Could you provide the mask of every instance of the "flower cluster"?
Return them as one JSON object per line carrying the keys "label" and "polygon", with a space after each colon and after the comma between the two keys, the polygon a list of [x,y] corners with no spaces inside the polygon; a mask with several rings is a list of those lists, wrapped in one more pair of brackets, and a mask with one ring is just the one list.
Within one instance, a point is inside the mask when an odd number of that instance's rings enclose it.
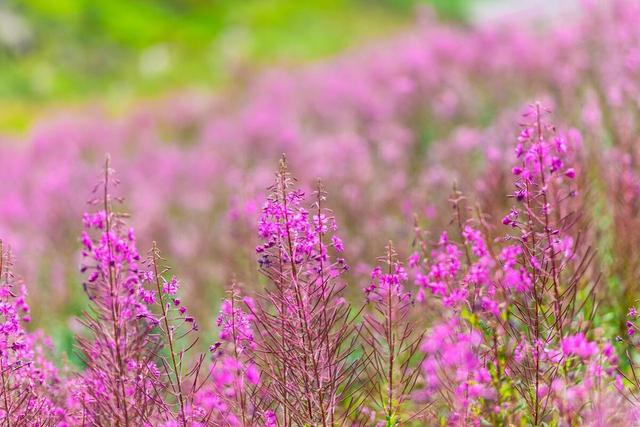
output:
{"label": "flower cluster", "polygon": [[220,341],[210,346],[209,350],[213,360],[210,370],[210,383],[205,385],[195,396],[195,404],[199,411],[208,416],[222,421],[224,425],[233,426],[255,425],[259,423],[263,425],[272,425],[270,419],[274,416],[271,412],[263,411],[256,407],[253,397],[259,390],[261,373],[253,360],[251,352],[256,349],[253,333],[253,316],[243,310],[242,305],[254,308],[252,299],[248,297],[241,298],[237,289],[232,288],[228,299],[222,301],[220,312],[216,323],[220,330]]}
{"label": "flower cluster", "polygon": [[341,394],[343,389],[353,386],[363,362],[349,357],[355,349],[357,332],[350,306],[343,297],[345,286],[341,276],[349,269],[343,258],[335,257],[331,252],[338,253],[343,251],[342,241],[334,234],[337,228],[335,219],[325,207],[326,194],[320,182],[314,194],[315,201],[310,208],[304,206],[305,194],[294,187],[284,156],[269,198],[263,209],[259,222],[259,233],[263,243],[256,248],[260,269],[271,284],[255,303],[247,305],[253,315],[256,331],[262,339],[256,341],[255,362],[268,377],[271,402],[283,410],[274,412],[279,424],[333,425],[340,420],[345,421],[351,411],[341,412],[340,405],[346,396]]}
{"label": "flower cluster", "polygon": [[[346,299],[347,263],[339,256],[344,250],[333,214],[324,206],[327,196],[320,184],[309,207],[303,192],[295,188],[284,158],[257,226],[262,242],[256,249],[259,269],[268,281],[263,290],[242,298],[235,281],[227,299],[223,300],[216,323],[220,340],[209,346],[210,361],[201,353],[190,353],[197,343],[198,326],[179,298],[180,282],[163,264],[155,242],[147,258],[139,255],[134,231],[126,225],[126,215],[116,212],[109,187],[115,182],[107,161],[95,212],[85,214],[82,238],[84,288],[93,309],[80,320],[85,328],[77,343],[87,367],[75,376],[59,378],[39,337],[25,333],[19,322],[30,319],[23,288],[14,293],[16,281],[5,267],[7,256],[2,256],[1,329],[3,334],[0,363],[13,368],[3,371],[4,414],[23,423],[40,404],[35,420],[74,426],[88,421],[97,424],[185,426],[309,425],[395,425],[429,419],[452,425],[484,424],[614,422],[636,416],[626,405],[634,385],[621,368],[613,346],[603,338],[602,330],[590,327],[584,308],[593,292],[586,270],[591,256],[576,245],[567,217],[536,209],[553,199],[555,211],[567,209],[561,194],[574,191],[565,185],[572,177],[552,175],[558,171],[526,172],[525,166],[516,172],[516,195],[506,238],[490,239],[487,218],[481,214],[469,218],[466,200],[457,190],[452,197],[455,232],[443,232],[432,248],[417,223],[416,251],[409,256],[406,270],[391,242],[363,288],[362,307],[356,310]],[[540,155],[547,133],[520,141],[523,150]],[[633,336],[637,312],[629,311],[628,334]],[[543,130],[539,106],[535,106],[534,125]],[[412,281],[418,286],[417,298],[406,288]],[[614,413],[609,409],[613,403],[625,409]],[[518,200],[517,193],[524,188],[527,195]]]}
{"label": "flower cluster", "polygon": [[[23,142],[0,144],[0,180],[3,184],[0,233],[14,243],[21,260],[13,267],[6,252],[0,249],[0,419],[10,425],[239,426],[451,424],[456,425],[631,425],[638,424],[638,312],[632,306],[639,291],[640,163],[638,132],[640,6],[629,0],[584,3],[580,19],[549,25],[543,36],[520,22],[459,28],[436,24],[423,17],[419,28],[388,45],[296,71],[267,73],[248,84],[243,101],[222,107],[217,97],[185,96],[139,107],[118,120],[85,113],[38,125]],[[70,286],[76,250],[77,220],[85,208],[75,196],[95,172],[94,160],[108,149],[122,162],[127,184],[122,189],[135,216],[136,235],[110,192],[115,181],[108,166],[80,238],[84,290],[90,302],[79,322],[78,352],[85,367],[55,370],[47,339],[24,324],[47,325],[39,307],[67,308],[81,288]],[[219,341],[203,354],[196,314],[213,314],[214,283],[225,283],[235,273],[247,299],[234,292],[222,304],[218,321],[202,323],[219,331]],[[329,212],[323,185],[307,192],[295,187],[284,158],[265,204],[260,203],[276,157],[285,151],[304,184],[322,175],[335,196]],[[540,103],[528,107],[515,134],[513,106],[533,97],[544,99],[572,129],[562,132],[548,122],[548,112]],[[167,244],[168,257],[180,263],[180,280],[162,266],[157,246],[146,257],[137,244],[152,236]],[[415,250],[403,264],[411,235],[409,217],[417,212]],[[30,293],[31,316],[24,287],[11,271],[23,273],[38,291]],[[449,215],[442,188],[455,182]],[[399,252],[390,245],[376,268],[375,257],[391,236]],[[421,227],[444,231],[428,239]]]}
{"label": "flower cluster", "polygon": [[363,326],[364,332],[363,337],[366,350],[376,362],[367,367],[371,390],[372,404],[368,405],[372,418],[378,420],[378,425],[396,425],[414,418],[416,414],[410,414],[406,407],[411,398],[419,371],[419,366],[409,366],[410,362],[418,353],[419,344],[424,334],[422,326],[413,321],[409,316],[413,300],[411,293],[405,290],[404,286],[408,280],[408,273],[397,259],[397,255],[390,241],[386,248],[386,255],[380,259],[381,266],[375,267],[371,275],[371,281],[364,291],[370,310],[364,313]]}
{"label": "flower cluster", "polygon": [[[286,159],[282,159],[280,176],[273,190],[273,197],[269,198],[263,207],[259,221],[259,235],[263,242],[256,247],[256,253],[261,257],[259,262],[263,268],[269,269],[273,258],[284,264],[290,264],[294,272],[301,267],[317,271],[323,270],[328,264],[328,247],[333,247],[337,253],[344,251],[342,240],[334,233],[337,229],[336,220],[325,213],[321,205],[321,200],[324,196],[321,186],[317,189],[318,199],[316,206],[316,212],[310,213],[302,204],[306,198],[302,190],[288,190],[291,184],[286,167]],[[348,268],[343,260],[339,258],[336,266],[332,266],[328,273],[335,277]],[[303,272],[308,275],[315,272]]]}
{"label": "flower cluster", "polygon": [[447,322],[434,326],[421,345],[421,350],[426,356],[422,364],[422,372],[424,379],[427,398],[432,399],[440,393],[449,399],[451,407],[447,416],[448,422],[454,425],[462,425],[476,415],[473,411],[478,409],[478,403],[482,408],[482,402],[490,402],[495,404],[498,396],[494,386],[492,375],[487,368],[480,351],[483,341],[481,332],[474,330],[464,332],[464,326],[454,317]]}
{"label": "flower cluster", "polygon": [[[417,240],[420,250],[410,258],[414,280],[421,293],[420,301],[429,303],[435,298],[445,310],[444,320],[432,327],[421,347],[426,356],[422,366],[425,389],[422,395],[435,406],[448,421],[456,425],[477,422],[499,423],[520,420],[534,424],[553,419],[571,423],[600,415],[613,420],[614,416],[603,412],[603,402],[612,402],[611,387],[616,377],[617,359],[610,344],[589,341],[586,334],[589,330],[574,307],[585,305],[594,285],[586,272],[593,255],[576,251],[573,226],[576,222],[571,211],[576,195],[573,183],[576,178],[576,168],[569,163],[575,156],[576,145],[555,134],[555,128],[545,122],[545,110],[537,104],[530,107],[524,115],[525,122],[516,146],[517,165],[511,170],[515,180],[514,205],[501,223],[510,230],[505,238],[489,241],[485,217],[465,218],[464,199],[458,192],[452,197],[459,238],[456,242],[444,232],[431,253],[419,227]],[[525,404],[529,412],[514,414],[512,409]]]}
{"label": "flower cluster", "polygon": [[29,307],[26,302],[26,287],[15,278],[11,270],[12,261],[9,252],[4,250],[2,242],[0,239],[0,376],[2,388],[0,390],[0,418],[8,425],[42,425],[62,423],[66,413],[56,400],[62,394],[59,388],[60,381],[56,367],[48,361],[44,350],[52,344],[40,334],[26,332],[23,324],[29,322]]}
{"label": "flower cluster", "polygon": [[[95,423],[134,425],[149,422],[164,404],[163,399],[157,392],[163,388],[162,373],[153,356],[160,345],[150,332],[159,325],[159,319],[150,311],[150,306],[156,302],[156,294],[144,286],[155,280],[154,273],[144,268],[142,259],[137,250],[134,231],[127,227],[123,215],[113,211],[110,187],[116,183],[107,157],[103,181],[94,190],[96,197],[89,203],[101,206],[96,213],[86,213],[83,217],[85,229],[81,237],[83,262],[80,270],[85,274],[84,289],[93,307],[94,315],[86,313],[82,320],[91,336],[79,339],[79,346],[87,367],[79,384],[79,402],[75,402],[76,420],[90,420]],[[117,408],[110,412],[108,408]]]}
{"label": "flower cluster", "polygon": [[[621,276],[637,273],[626,255],[636,250],[628,233],[638,212],[633,201],[637,169],[635,102],[640,94],[637,73],[638,6],[633,0],[614,0],[605,2],[586,2],[574,18],[548,23],[542,35],[529,19],[460,28],[422,16],[411,31],[372,48],[365,48],[323,63],[291,70],[252,73],[251,83],[235,88],[239,102],[222,102],[221,96],[184,91],[154,102],[140,103],[116,119],[94,107],[39,120],[25,137],[3,137],[0,146],[0,182],[5,183],[0,213],[0,233],[18,252],[17,271],[40,290],[31,296],[31,304],[67,313],[76,296],[66,284],[75,272],[76,219],[85,211],[81,195],[106,151],[117,158],[123,174],[122,194],[127,198],[139,239],[161,241],[168,256],[181,266],[181,278],[194,284],[187,292],[193,313],[210,316],[216,313],[208,302],[219,294],[203,283],[228,283],[235,273],[245,283],[254,283],[254,271],[245,268],[257,241],[253,228],[260,211],[263,189],[268,185],[274,160],[285,151],[302,182],[309,183],[319,176],[326,178],[336,215],[342,219],[341,237],[345,239],[348,258],[370,263],[390,236],[398,243],[411,237],[407,223],[414,211],[429,216],[432,227],[445,226],[449,218],[435,212],[445,212],[445,189],[455,180],[468,196],[477,195],[484,212],[493,215],[504,214],[504,194],[510,190],[510,131],[515,105],[540,96],[583,133],[594,152],[588,168],[549,158],[557,174],[580,181],[592,174],[601,176],[601,205],[583,214],[599,220],[616,254],[609,262],[623,285],[612,292],[610,305],[635,291],[618,290],[639,283]],[[36,326],[45,325],[40,317],[35,317]],[[376,214],[363,215],[363,206]]]}

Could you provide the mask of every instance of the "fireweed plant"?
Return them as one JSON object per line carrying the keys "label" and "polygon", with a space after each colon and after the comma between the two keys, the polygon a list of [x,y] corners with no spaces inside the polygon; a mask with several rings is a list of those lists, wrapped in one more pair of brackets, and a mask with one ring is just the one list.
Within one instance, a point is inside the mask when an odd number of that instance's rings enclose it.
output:
{"label": "fireweed plant", "polygon": [[46,347],[51,345],[38,334],[28,334],[22,325],[30,321],[29,308],[26,302],[26,287],[11,272],[12,259],[10,253],[6,251],[0,239],[0,411],[0,420],[3,426],[19,426],[54,425],[64,415],[63,402],[59,401],[63,396],[63,391],[60,387],[61,383],[56,367],[46,358]]}
{"label": "fireweed plant", "polygon": [[621,413],[609,405],[622,399],[611,392],[611,382],[617,379],[617,359],[611,344],[598,339],[597,331],[592,330],[594,288],[598,279],[586,275],[594,253],[588,248],[581,250],[578,230],[573,230],[577,214],[570,210],[572,198],[577,197],[573,184],[577,171],[569,161],[572,157],[567,139],[546,122],[546,111],[537,103],[526,112],[515,152],[517,161],[512,170],[514,180],[513,207],[502,220],[502,227],[508,227],[505,237],[491,241],[486,221],[481,215],[465,219],[464,198],[457,191],[452,199],[457,240],[444,232],[430,252],[423,232],[418,228],[418,250],[412,257],[420,300],[437,299],[446,314],[441,322],[433,327],[423,342],[425,397],[433,402],[447,422],[456,425],[483,424],[581,425],[585,423],[620,423]]}
{"label": "fireweed plant", "polygon": [[386,248],[386,255],[380,259],[381,266],[376,267],[371,274],[371,283],[365,289],[366,301],[373,307],[363,315],[364,334],[362,334],[363,340],[372,357],[367,367],[367,381],[371,389],[368,396],[375,404],[370,413],[371,421],[380,419],[375,412],[382,414],[380,425],[392,425],[403,424],[420,417],[428,405],[420,410],[410,413],[406,408],[420,373],[420,363],[415,363],[424,333],[423,321],[410,318],[410,310],[414,301],[413,295],[404,288],[409,276],[403,265],[399,262],[393,245],[390,241]]}
{"label": "fireweed plant", "polygon": [[[11,272],[11,255],[0,246],[0,419],[5,426],[236,426],[559,425],[617,425],[637,423],[638,383],[631,352],[631,371],[619,363],[613,346],[594,324],[598,278],[593,265],[594,253],[580,234],[581,191],[577,188],[579,139],[557,131],[548,121],[548,111],[537,103],[527,110],[515,146],[510,211],[495,224],[477,209],[472,214],[461,191],[453,191],[451,226],[432,243],[416,219],[415,251],[404,263],[390,242],[355,302],[347,301],[350,277],[335,217],[326,206],[327,194],[319,182],[311,198],[295,186],[284,157],[256,225],[261,242],[255,247],[261,290],[233,282],[216,321],[220,336],[204,354],[195,352],[199,326],[180,300],[180,281],[170,273],[155,243],[146,255],[139,254],[136,236],[112,191],[118,183],[107,160],[103,177],[89,203],[94,209],[83,216],[81,267],[89,308],[82,316],[77,346],[86,367],[78,372],[61,375],[50,361],[47,339],[22,327],[29,319],[25,287]],[[637,312],[632,308],[627,325],[630,344],[635,346]]]}
{"label": "fireweed plant", "polygon": [[90,310],[84,313],[81,322],[88,333],[78,338],[78,348],[87,367],[76,384],[75,398],[71,406],[75,423],[103,425],[191,425],[197,417],[202,415],[192,403],[197,384],[187,384],[187,380],[199,372],[202,358],[196,358],[195,368],[185,367],[184,355],[196,342],[183,343],[197,327],[194,319],[189,315],[177,296],[179,285],[177,278],[164,279],[168,270],[161,266],[162,259],[155,244],[146,258],[141,256],[137,250],[134,230],[126,225],[127,215],[114,211],[113,204],[120,201],[109,192],[117,184],[107,158],[102,182],[94,188],[94,198],[88,203],[97,207],[96,212],[85,214],[83,218],[85,229],[81,237],[83,262],[81,269],[86,278],[83,285],[90,303]]}
{"label": "fireweed plant", "polygon": [[256,247],[260,268],[270,285],[250,309],[254,316],[258,339],[255,359],[269,385],[270,399],[280,409],[275,412],[279,425],[343,425],[359,407],[357,382],[366,358],[354,359],[358,344],[359,327],[353,322],[357,316],[342,295],[346,285],[341,276],[349,268],[344,259],[339,256],[344,249],[342,241],[335,233],[337,227],[335,219],[324,205],[326,195],[319,181],[312,206],[305,207],[306,195],[295,187],[283,156],[277,176],[259,220],[259,232],[262,243]]}
{"label": "fireweed plant", "polygon": [[[51,324],[40,306],[65,314],[83,298],[81,290],[67,285],[76,272],[77,220],[85,210],[83,194],[106,150],[119,160],[120,191],[134,215],[137,237],[142,241],[161,240],[163,249],[180,268],[181,279],[192,284],[181,292],[192,313],[206,319],[218,309],[210,301],[221,294],[210,282],[230,283],[232,276],[251,287],[259,275],[253,264],[258,236],[254,231],[274,161],[283,151],[301,183],[311,183],[317,176],[325,177],[333,212],[340,220],[340,234],[346,244],[343,256],[351,261],[351,274],[364,281],[390,237],[401,253],[412,232],[406,225],[416,211],[432,231],[446,228],[447,191],[453,181],[490,216],[501,217],[509,201],[503,196],[511,191],[511,133],[521,105],[529,99],[541,98],[556,111],[559,120],[579,129],[584,137],[584,156],[573,165],[581,171],[575,180],[589,180],[579,197],[591,194],[594,198],[578,210],[591,227],[579,227],[595,238],[596,263],[605,279],[597,291],[603,306],[601,324],[624,336],[624,317],[638,290],[637,235],[629,232],[638,226],[639,165],[638,154],[640,80],[639,75],[640,6],[636,0],[583,1],[567,19],[513,19],[455,26],[421,13],[413,29],[325,61],[287,70],[257,72],[233,87],[234,103],[221,93],[181,91],[165,99],[141,103],[116,118],[94,108],[46,116],[22,138],[0,136],[0,181],[3,191],[0,206],[0,233],[18,255],[13,269],[39,290],[30,292],[34,327]],[[203,322],[204,333],[213,322]],[[373,214],[362,215],[363,205]]]}
{"label": "fireweed plant", "polygon": [[270,410],[260,410],[264,405],[262,400],[267,395],[261,392],[261,383],[260,372],[249,353],[256,348],[253,332],[253,317],[242,307],[254,307],[253,300],[248,297],[242,298],[234,283],[229,293],[229,297],[223,301],[216,323],[220,330],[220,340],[209,347],[214,359],[211,371],[211,383],[204,387],[196,396],[197,401],[211,412],[210,420],[221,425],[239,426],[254,425],[275,426],[274,415]]}

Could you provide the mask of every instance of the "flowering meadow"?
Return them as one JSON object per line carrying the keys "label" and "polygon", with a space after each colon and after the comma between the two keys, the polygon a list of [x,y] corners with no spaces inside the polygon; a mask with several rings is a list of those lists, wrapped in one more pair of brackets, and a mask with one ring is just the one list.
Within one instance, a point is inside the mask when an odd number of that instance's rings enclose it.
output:
{"label": "flowering meadow", "polygon": [[298,69],[262,71],[249,84],[212,93],[185,91],[139,104],[116,118],[95,107],[53,114],[37,123],[25,137],[0,137],[0,426],[17,426],[524,426],[640,426],[640,315],[637,308],[640,291],[640,3],[630,0],[582,1],[577,12],[561,19],[497,21],[464,26],[444,23],[422,10],[412,30]]}

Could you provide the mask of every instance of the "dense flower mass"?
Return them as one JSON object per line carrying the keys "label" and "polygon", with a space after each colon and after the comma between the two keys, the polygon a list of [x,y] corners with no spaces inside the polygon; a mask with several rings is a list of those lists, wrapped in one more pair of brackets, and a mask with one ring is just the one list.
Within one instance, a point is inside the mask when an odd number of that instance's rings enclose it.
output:
{"label": "dense flower mass", "polygon": [[54,424],[64,419],[65,411],[57,402],[63,395],[57,370],[54,364],[50,362],[46,356],[47,347],[51,346],[50,342],[39,334],[30,334],[25,331],[23,324],[30,321],[29,308],[26,302],[26,286],[15,278],[11,269],[12,259],[10,253],[4,249],[2,241],[0,239],[0,373],[2,385],[0,392],[0,418],[8,425],[31,425]]}
{"label": "dense flower mass", "polygon": [[[0,208],[0,234],[20,255],[15,269],[41,291],[31,294],[32,305],[47,305],[64,312],[79,295],[64,284],[75,274],[77,219],[84,211],[83,195],[106,151],[117,160],[123,183],[121,190],[127,201],[139,238],[160,241],[167,255],[179,265],[181,278],[195,285],[185,291],[192,311],[212,317],[216,311],[206,302],[220,294],[199,283],[255,280],[255,272],[245,268],[258,241],[252,230],[262,205],[262,191],[269,183],[274,161],[284,152],[306,191],[321,176],[333,197],[335,214],[342,218],[341,236],[347,243],[344,256],[369,264],[353,270],[364,279],[388,238],[401,243],[411,237],[406,224],[417,212],[438,227],[445,225],[446,190],[454,181],[489,214],[504,216],[511,168],[512,126],[521,104],[540,98],[557,111],[559,119],[581,130],[587,147],[599,147],[589,154],[589,171],[596,171],[602,205],[583,215],[599,215],[604,206],[613,207],[597,225],[618,236],[605,241],[621,254],[635,253],[635,245],[624,236],[638,210],[629,200],[638,194],[634,132],[637,121],[632,113],[638,93],[637,71],[638,7],[632,0],[616,0],[604,2],[584,2],[580,15],[557,22],[501,22],[461,28],[440,23],[422,13],[414,30],[389,41],[295,71],[272,70],[252,80],[232,104],[222,96],[186,92],[163,101],[149,102],[114,120],[94,108],[40,122],[23,141],[5,137],[0,145],[0,182],[6,183]],[[634,268],[622,255],[603,260],[619,277]],[[591,179],[576,165],[559,165],[558,174],[576,175],[575,180]],[[623,287],[635,287],[636,280],[623,281]],[[43,325],[42,316],[35,316],[34,325]],[[363,215],[363,205],[376,214]],[[623,171],[610,165],[624,165]]]}
{"label": "dense flower mass", "polygon": [[[591,274],[592,253],[579,245],[574,211],[582,200],[575,188],[578,145],[563,138],[547,121],[548,112],[537,103],[527,108],[515,148],[513,205],[506,217],[493,225],[506,231],[504,237],[488,238],[492,226],[485,215],[469,210],[466,197],[455,188],[449,200],[454,210],[450,229],[432,243],[416,218],[414,247],[405,267],[390,241],[356,303],[347,301],[349,267],[340,255],[345,249],[323,187],[319,182],[310,205],[304,192],[295,187],[284,156],[256,226],[262,243],[256,246],[257,265],[267,282],[262,291],[248,288],[244,297],[235,281],[216,318],[220,341],[208,345],[208,353],[191,353],[197,343],[198,326],[179,298],[180,281],[164,267],[155,242],[147,257],[139,255],[135,233],[111,192],[117,183],[107,157],[103,178],[89,203],[98,208],[82,217],[85,230],[81,233],[83,286],[92,309],[80,319],[85,331],[76,342],[87,366],[76,375],[60,377],[48,359],[39,335],[27,333],[20,323],[30,320],[24,289],[9,270],[9,256],[2,252],[1,358],[5,417],[30,425],[41,423],[188,426],[309,425],[395,425],[417,423],[465,425],[616,423],[637,418],[631,397],[639,385],[631,381],[620,361],[613,346],[591,322],[596,277]],[[627,335],[634,338],[638,313],[633,306],[628,312]],[[428,316],[421,307],[435,308]],[[43,409],[33,416],[35,404]]]}
{"label": "dense flower mass", "polygon": [[[420,250],[410,257],[421,302],[439,301],[446,310],[445,320],[433,326],[421,347],[426,357],[423,363],[426,398],[441,406],[449,423],[462,424],[478,421],[489,423],[512,422],[519,419],[535,425],[544,420],[553,419],[568,423],[591,420],[597,414],[600,420],[616,420],[618,415],[606,411],[605,405],[616,400],[611,395],[611,384],[617,377],[618,361],[610,344],[591,341],[585,335],[590,326],[576,306],[585,307],[596,283],[586,274],[593,258],[589,249],[583,251],[573,243],[577,241],[575,213],[571,211],[579,200],[573,181],[576,177],[576,168],[570,163],[576,159],[579,137],[573,134],[570,142],[556,134],[556,128],[546,123],[547,112],[538,103],[527,110],[515,150],[517,165],[512,168],[515,190],[512,196],[515,203],[501,222],[508,227],[506,236],[492,242],[485,237],[487,224],[482,216],[469,217],[464,209],[464,199],[458,192],[451,198],[459,240],[454,242],[445,231],[430,253],[422,231],[417,229],[417,243],[425,259],[420,261]],[[514,416],[513,409],[524,403],[530,412]],[[522,400],[513,401],[514,391]],[[448,396],[443,403],[439,396]]]}
{"label": "dense flower mass", "polygon": [[[602,4],[584,1],[582,17],[533,29],[519,22],[459,29],[422,18],[419,29],[385,46],[291,73],[268,73],[253,83],[242,102],[224,107],[221,99],[190,97],[144,107],[127,118],[113,122],[86,114],[40,126],[24,144],[0,146],[0,180],[4,194],[0,215],[0,323],[0,424],[15,426],[334,426],[635,425],[640,422],[639,329],[640,253],[636,231],[640,228],[639,76],[640,8],[632,1],[616,0]],[[81,360],[72,365],[43,333],[26,325],[48,326],[44,302],[56,309],[68,305],[83,313],[70,323],[73,350]],[[122,186],[107,161],[85,213],[76,193],[86,187],[107,147],[122,170]],[[159,245],[179,268],[174,273],[160,254]],[[224,298],[219,283],[232,283]],[[18,255],[15,265],[7,241]],[[71,270],[80,258],[80,274]]]}

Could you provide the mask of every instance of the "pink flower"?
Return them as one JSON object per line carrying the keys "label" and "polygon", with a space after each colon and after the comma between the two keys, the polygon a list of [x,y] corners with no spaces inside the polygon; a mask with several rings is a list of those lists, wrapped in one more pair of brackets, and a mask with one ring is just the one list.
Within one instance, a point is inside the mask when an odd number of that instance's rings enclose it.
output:
{"label": "pink flower", "polygon": [[343,252],[344,250],[344,246],[342,241],[339,237],[334,235],[333,237],[332,235],[332,243],[337,252]]}
{"label": "pink flower", "polygon": [[587,359],[598,353],[598,348],[596,344],[587,340],[582,333],[579,333],[574,335],[565,337],[561,343],[564,354],[568,356],[575,355],[583,359]]}
{"label": "pink flower", "polygon": [[179,283],[176,277],[174,276],[173,276],[170,281],[164,283],[163,288],[163,292],[170,295],[175,295],[177,292],[179,288]]}

